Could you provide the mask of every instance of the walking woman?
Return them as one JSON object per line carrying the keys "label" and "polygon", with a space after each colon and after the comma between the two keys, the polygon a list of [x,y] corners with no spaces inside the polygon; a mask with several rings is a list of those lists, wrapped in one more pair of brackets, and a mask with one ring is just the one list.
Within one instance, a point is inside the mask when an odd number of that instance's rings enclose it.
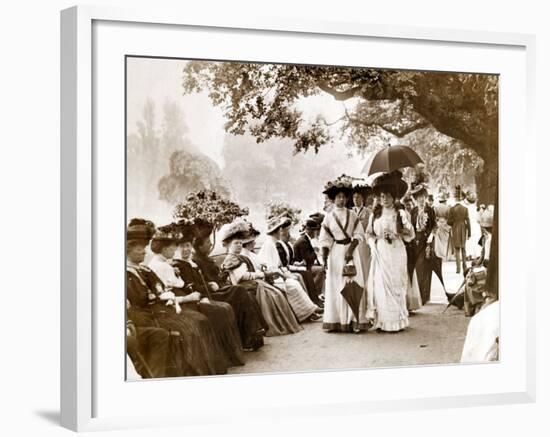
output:
{"label": "walking woman", "polygon": [[379,177],[373,182],[373,189],[376,195],[380,196],[380,204],[376,206],[369,221],[367,235],[371,242],[371,269],[369,277],[369,288],[373,296],[373,305],[368,308],[368,316],[374,320],[373,328],[388,332],[398,332],[409,326],[407,306],[407,293],[409,286],[409,279],[407,269],[407,255],[404,242],[411,241],[414,237],[414,229],[404,210],[396,207],[397,200],[403,196],[407,190],[407,183],[401,179],[401,172],[396,171]]}
{"label": "walking woman", "polygon": [[[333,210],[325,216],[322,224],[319,238],[324,264],[327,269],[327,273],[325,285],[325,309],[323,319],[323,328],[329,332],[357,332],[366,331],[368,327],[368,321],[366,316],[368,295],[365,286],[365,274],[357,246],[364,241],[365,234],[357,214],[345,207],[352,192],[352,185],[348,177],[342,176],[334,181],[327,183],[323,192],[334,204]],[[357,305],[354,309],[340,292],[354,281],[361,290],[361,295],[356,299]],[[350,268],[353,263],[354,268]]]}
{"label": "walking woman", "polygon": [[430,300],[432,271],[434,267],[433,263],[437,263],[437,267],[441,272],[441,259],[434,256],[431,243],[433,238],[432,232],[436,225],[436,218],[434,209],[426,204],[426,200],[428,195],[427,186],[421,183],[411,189],[411,194],[414,198],[417,204],[413,209],[411,213],[411,221],[415,231],[415,237],[413,241],[414,255],[414,269],[416,270],[419,288],[423,306]]}
{"label": "walking woman", "polygon": [[137,328],[157,327],[179,334],[172,337],[169,346],[170,363],[166,363],[165,376],[193,376],[219,374],[226,373],[225,362],[213,329],[207,318],[198,312],[182,314],[176,310],[174,293],[167,291],[162,282],[149,268],[143,265],[147,247],[154,232],[154,228],[151,223],[141,219],[131,219],[127,229],[127,269],[126,273],[127,297],[130,304],[127,311],[128,317]]}
{"label": "walking woman", "polygon": [[295,333],[302,329],[286,298],[284,291],[272,285],[273,282],[281,273],[257,271],[253,262],[246,256],[242,255],[243,241],[247,240],[251,245],[256,236],[249,234],[249,224],[243,221],[236,221],[228,225],[224,225],[220,231],[220,237],[227,250],[227,254],[222,266],[222,271],[228,274],[230,280],[233,285],[242,285],[255,295],[268,328],[266,336],[275,336]]}

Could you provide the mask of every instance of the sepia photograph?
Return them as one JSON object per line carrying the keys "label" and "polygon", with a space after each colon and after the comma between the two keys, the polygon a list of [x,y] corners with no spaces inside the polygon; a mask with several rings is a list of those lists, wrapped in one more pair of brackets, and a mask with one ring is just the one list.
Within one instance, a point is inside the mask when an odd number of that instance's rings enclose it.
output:
{"label": "sepia photograph", "polygon": [[126,183],[126,233],[126,377],[129,381],[156,378],[363,369],[427,365],[456,365],[499,362],[500,322],[498,263],[499,75],[486,73],[402,70],[369,67],[228,61],[136,56],[125,59]]}

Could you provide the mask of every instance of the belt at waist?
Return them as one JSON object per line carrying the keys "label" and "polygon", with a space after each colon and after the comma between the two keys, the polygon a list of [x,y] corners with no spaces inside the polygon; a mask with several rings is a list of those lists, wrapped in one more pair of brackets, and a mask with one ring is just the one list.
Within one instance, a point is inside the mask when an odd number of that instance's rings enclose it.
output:
{"label": "belt at waist", "polygon": [[339,240],[335,240],[335,243],[338,244],[343,245],[347,245],[351,243],[351,238],[347,238],[345,239]]}

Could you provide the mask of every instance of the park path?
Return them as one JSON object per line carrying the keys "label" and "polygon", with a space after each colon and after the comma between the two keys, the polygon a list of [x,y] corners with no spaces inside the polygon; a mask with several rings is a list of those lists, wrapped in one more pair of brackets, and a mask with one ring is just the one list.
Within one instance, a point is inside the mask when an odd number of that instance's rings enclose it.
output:
{"label": "park path", "polygon": [[[410,327],[403,332],[394,334],[371,331],[360,334],[327,333],[322,330],[320,322],[304,324],[304,330],[291,335],[266,338],[264,347],[258,351],[246,353],[246,362],[244,366],[230,369],[229,374],[289,372],[318,370],[364,368],[433,364],[446,364],[459,362],[469,319],[465,317],[463,311],[451,307],[444,312],[447,302],[443,289],[434,274],[432,285],[432,300],[410,317]],[[444,263],[444,275],[448,292],[454,293],[460,285],[462,276],[454,274],[454,263]]]}

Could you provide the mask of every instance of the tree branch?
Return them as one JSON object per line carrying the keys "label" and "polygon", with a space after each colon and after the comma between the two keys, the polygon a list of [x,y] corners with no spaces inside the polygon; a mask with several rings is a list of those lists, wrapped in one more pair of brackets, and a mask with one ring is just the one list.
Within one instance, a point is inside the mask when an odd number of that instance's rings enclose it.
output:
{"label": "tree branch", "polygon": [[329,82],[323,81],[318,84],[318,86],[321,90],[333,96],[336,100],[341,101],[350,99],[354,97],[359,92],[364,88],[361,86],[356,86],[349,89],[345,91],[339,91],[328,85]]}

